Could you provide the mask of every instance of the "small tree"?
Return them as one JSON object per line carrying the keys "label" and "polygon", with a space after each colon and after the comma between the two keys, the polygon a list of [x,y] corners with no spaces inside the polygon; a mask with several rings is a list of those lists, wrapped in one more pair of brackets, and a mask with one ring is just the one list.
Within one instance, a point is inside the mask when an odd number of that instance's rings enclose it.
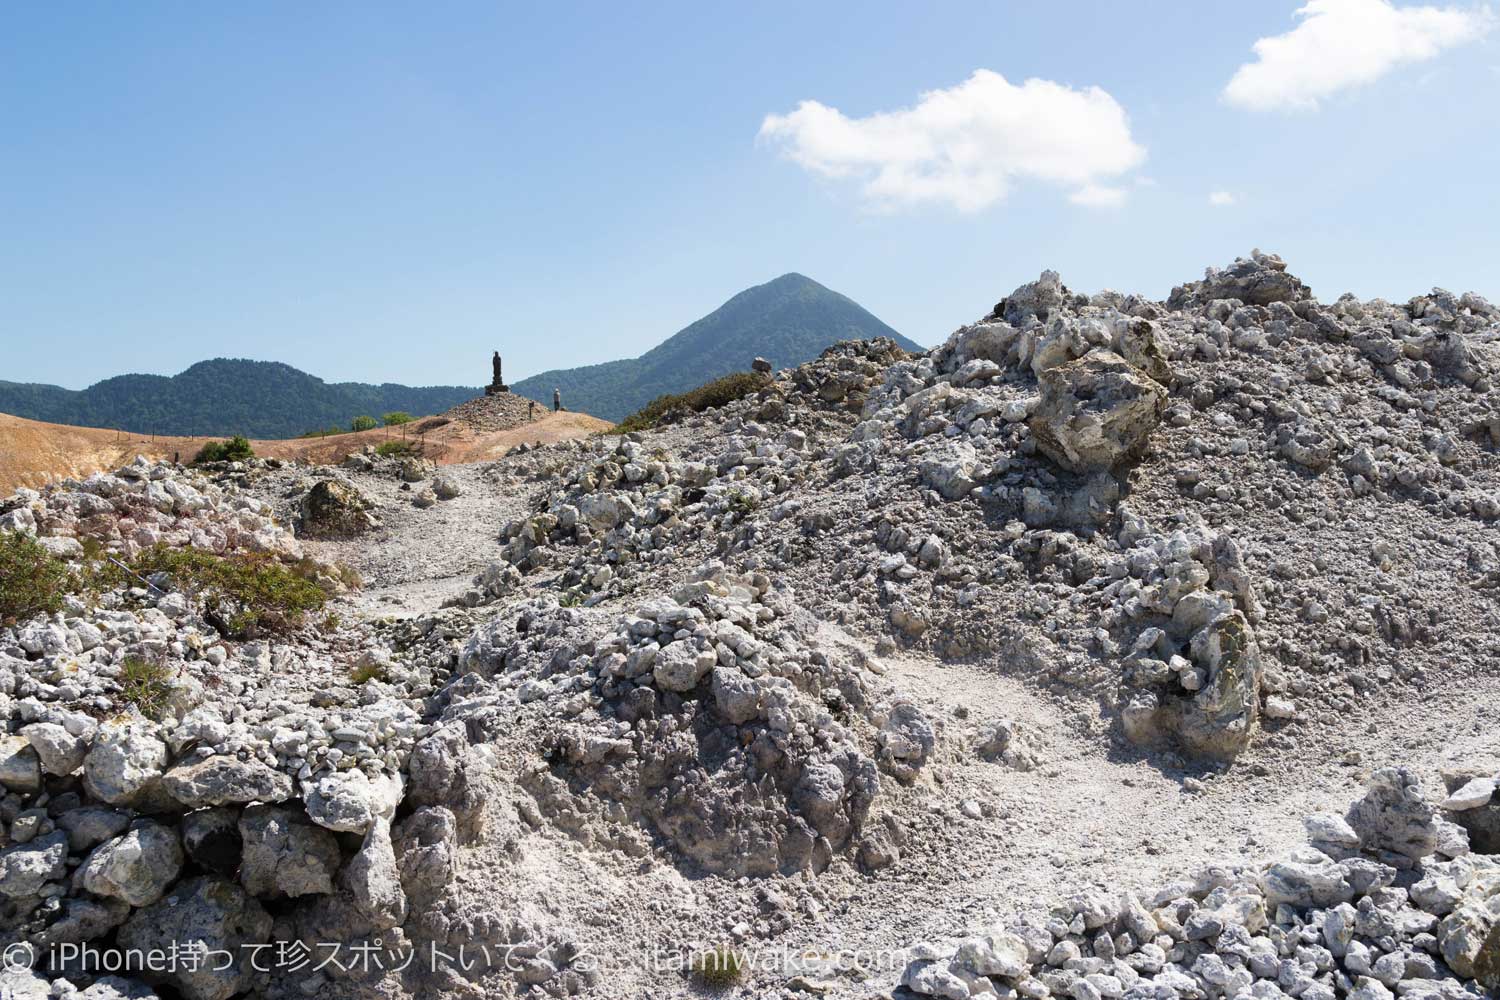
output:
{"label": "small tree", "polygon": [[384,414],[381,418],[384,425],[389,426],[397,426],[409,423],[414,419],[412,415],[405,411],[393,411]]}
{"label": "small tree", "polygon": [[351,430],[356,432],[374,429],[378,426],[377,421],[373,417],[366,415],[361,415],[354,418],[351,424]]}

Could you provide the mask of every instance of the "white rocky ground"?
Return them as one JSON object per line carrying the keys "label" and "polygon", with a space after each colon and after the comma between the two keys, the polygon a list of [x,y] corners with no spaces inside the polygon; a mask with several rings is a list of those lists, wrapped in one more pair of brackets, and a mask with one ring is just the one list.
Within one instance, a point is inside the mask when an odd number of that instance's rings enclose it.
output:
{"label": "white rocky ground", "polygon": [[[10,732],[0,764],[2,943],[147,948],[195,938],[237,955],[227,968],[174,969],[99,982],[73,965],[0,981],[19,995],[306,996],[676,996],[710,992],[678,966],[686,951],[732,945],[750,966],[730,996],[1308,997],[1479,996],[1500,977],[1500,773],[1499,313],[1475,295],[1322,305],[1274,257],[1257,254],[1155,303],[1109,292],[1079,297],[1047,273],[925,357],[907,358],[888,344],[841,345],[747,400],[640,435],[542,447],[478,467],[355,458],[340,471],[263,465],[199,474],[146,465],[4,502],[0,522],[76,559],[84,536],[123,552],[158,541],[348,564],[365,580],[291,638],[226,642],[168,579],[0,631],[0,689]],[[164,656],[179,677],[170,716],[153,723],[123,704],[116,675],[128,653]]]}

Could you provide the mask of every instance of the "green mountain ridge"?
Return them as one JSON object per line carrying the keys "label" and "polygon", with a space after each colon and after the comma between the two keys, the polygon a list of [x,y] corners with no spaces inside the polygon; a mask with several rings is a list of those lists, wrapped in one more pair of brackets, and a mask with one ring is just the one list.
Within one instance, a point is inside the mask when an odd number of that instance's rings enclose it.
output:
{"label": "green mountain ridge", "polygon": [[[220,358],[202,361],[173,376],[128,374],[106,379],[79,391],[53,385],[0,381],[0,412],[41,421],[175,435],[221,436],[240,433],[253,438],[284,438],[331,426],[346,427],[355,416],[401,410],[417,415],[438,414],[480,394],[481,389],[463,386],[410,387],[398,384],[330,383],[281,362]],[[730,372],[748,370],[754,357],[763,356],[779,369],[809,361],[838,340],[889,336],[911,351],[923,350],[851,300],[799,274],[788,274],[743,292],[639,357],[541,373],[512,384],[512,391],[550,405],[553,388],[561,388],[564,406],[617,422],[660,395],[686,391]]]}
{"label": "green mountain ridge", "polygon": [[576,368],[547,371],[512,384],[512,391],[550,403],[553,388],[561,388],[563,405],[617,422],[660,395],[685,391],[732,372],[748,370],[754,357],[764,357],[779,369],[812,360],[838,340],[889,337],[911,352],[925,349],[900,334],[852,300],[800,274],[790,273],[739,293],[715,310],[639,357]]}
{"label": "green mountain ridge", "polygon": [[109,378],[78,391],[51,385],[0,381],[0,412],[42,421],[176,435],[243,435],[256,438],[286,438],[314,429],[348,425],[354,416],[403,410],[416,414],[439,413],[476,395],[479,389],[457,386],[409,387],[397,384],[329,383],[284,363],[220,358],[198,362],[175,376],[129,374]]}

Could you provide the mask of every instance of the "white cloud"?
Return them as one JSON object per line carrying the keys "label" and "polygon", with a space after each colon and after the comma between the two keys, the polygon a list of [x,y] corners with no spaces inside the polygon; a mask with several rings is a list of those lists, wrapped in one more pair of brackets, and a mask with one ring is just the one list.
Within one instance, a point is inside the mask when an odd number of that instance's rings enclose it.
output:
{"label": "white cloud", "polygon": [[1036,180],[1073,188],[1073,201],[1088,205],[1119,204],[1125,193],[1104,183],[1130,171],[1145,159],[1145,150],[1132,139],[1125,110],[1100,87],[1076,89],[1047,80],[1029,79],[1017,87],[995,72],[981,69],[955,87],[924,92],[913,107],[853,119],[816,101],[803,101],[791,113],[766,115],[759,138],[779,145],[786,156],[817,175],[858,183],[863,196],[877,207],[892,208],[939,203],[967,212],[978,211],[1003,200],[1017,182]]}
{"label": "white cloud", "polygon": [[1125,203],[1127,193],[1125,189],[1118,187],[1094,184],[1088,184],[1069,195],[1069,201],[1078,205],[1092,207],[1117,207]]}
{"label": "white cloud", "polygon": [[1242,64],[1222,92],[1229,104],[1253,111],[1315,110],[1320,100],[1342,90],[1372,82],[1401,65],[1431,60],[1444,50],[1480,38],[1494,26],[1495,16],[1485,7],[1468,8],[1424,6],[1396,7],[1387,0],[1308,0],[1296,13],[1301,22],[1288,33],[1259,39],[1253,46],[1258,61]]}
{"label": "white cloud", "polygon": [[1239,201],[1238,197],[1234,194],[1230,192],[1221,190],[1211,191],[1208,197],[1208,202],[1211,206],[1218,207],[1226,207],[1234,205]]}

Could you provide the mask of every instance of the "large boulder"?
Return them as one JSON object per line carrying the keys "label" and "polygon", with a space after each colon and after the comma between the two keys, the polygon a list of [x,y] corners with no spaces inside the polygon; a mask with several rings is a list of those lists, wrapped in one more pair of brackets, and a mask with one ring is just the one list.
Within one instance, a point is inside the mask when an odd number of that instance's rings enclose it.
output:
{"label": "large boulder", "polygon": [[89,748],[89,742],[85,737],[71,733],[63,726],[56,723],[40,722],[23,727],[19,734],[26,738],[39,758],[43,770],[49,775],[64,776],[71,774],[82,766]]}
{"label": "large boulder", "polygon": [[712,668],[717,659],[713,649],[699,650],[690,640],[678,640],[665,645],[656,656],[653,669],[653,679],[659,688],[676,692],[687,692],[696,687]]}
{"label": "large boulder", "polygon": [[1168,394],[1156,381],[1112,351],[1096,350],[1078,359],[1046,370],[1040,377],[1040,401],[1028,424],[1040,450],[1061,467],[1079,473],[1106,471],[1143,453],[1151,431],[1160,423]]}
{"label": "large boulder", "polygon": [[893,706],[877,735],[878,763],[880,768],[904,783],[912,783],[926,763],[936,744],[936,730],[926,714],[914,704],[902,702]]}
{"label": "large boulder", "polygon": [[1207,680],[1196,694],[1181,705],[1177,720],[1177,739],[1190,751],[1218,759],[1232,759],[1247,747],[1255,730],[1259,714],[1262,667],[1256,642],[1248,622],[1240,611],[1235,610],[1210,622],[1193,635],[1190,646],[1193,661],[1207,669]]}
{"label": "large boulder", "polygon": [[74,885],[98,896],[120,899],[136,907],[146,906],[160,898],[182,869],[184,856],[177,834],[172,828],[150,821],[142,821],[127,832],[95,848],[74,877]]}
{"label": "large boulder", "polygon": [[1385,767],[1375,771],[1368,780],[1366,794],[1349,808],[1346,819],[1359,838],[1361,849],[1416,862],[1433,853],[1441,840],[1435,812],[1424,796],[1416,775],[1404,767]]}
{"label": "large boulder", "polygon": [[942,444],[922,458],[918,470],[923,482],[949,500],[959,500],[974,490],[977,485],[978,455],[973,445],[965,441],[951,441]]}
{"label": "large boulder", "polygon": [[213,876],[200,876],[180,882],[170,894],[135,912],[119,931],[117,941],[119,948],[167,953],[169,949],[201,944],[206,951],[204,961],[173,963],[156,972],[145,972],[144,978],[171,986],[186,1000],[226,1000],[250,987],[255,949],[245,947],[267,943],[271,933],[272,917],[250,896],[236,884]]}
{"label": "large boulder", "polygon": [[233,756],[217,755],[198,762],[174,767],[164,775],[162,782],[165,790],[175,801],[190,809],[256,802],[282,802],[293,795],[292,778],[255,759],[243,760]]}
{"label": "large boulder", "polygon": [[393,847],[399,868],[400,886],[413,910],[422,909],[438,898],[455,876],[457,868],[458,823],[453,813],[444,806],[425,806],[418,809],[399,824],[395,831]]}
{"label": "large boulder", "polygon": [[300,510],[300,534],[310,537],[345,537],[363,533],[379,526],[379,522],[372,513],[370,501],[353,486],[335,479],[325,479],[316,483],[303,498]]}
{"label": "large boulder", "polygon": [[1472,978],[1492,990],[1500,989],[1500,874],[1489,871],[1475,874],[1452,911],[1442,919],[1435,931],[1444,961],[1459,975]]}
{"label": "large boulder", "polygon": [[33,793],[40,790],[42,782],[42,765],[38,754],[27,737],[23,735],[0,736],[0,785],[9,790],[24,793]]}
{"label": "large boulder", "polygon": [[[1259,722],[1263,669],[1256,640],[1244,613],[1232,607],[1227,598],[1199,592],[1205,599],[1190,603],[1201,609],[1217,609],[1212,618],[1202,623],[1191,614],[1179,614],[1180,623],[1198,625],[1187,643],[1191,661],[1182,660],[1185,671],[1170,681],[1166,663],[1159,663],[1164,678],[1161,683],[1136,691],[1122,711],[1122,725],[1127,736],[1138,745],[1154,746],[1172,743],[1193,754],[1219,760],[1231,760],[1247,748]],[[1182,680],[1189,675],[1199,686],[1185,689]],[[1191,602],[1179,601],[1179,609]]]}
{"label": "large boulder", "polygon": [[56,832],[0,851],[0,897],[19,899],[36,896],[47,883],[62,879],[67,871],[68,835],[61,831]]}
{"label": "large boulder", "polygon": [[372,825],[360,849],[344,868],[339,877],[340,886],[347,892],[364,918],[374,930],[383,930],[400,925],[406,919],[407,903],[396,858],[389,821],[382,820]]}
{"label": "large boulder", "polygon": [[1500,777],[1491,768],[1446,770],[1442,776],[1449,795],[1440,805],[1447,818],[1463,827],[1467,833],[1472,850],[1481,854],[1500,854]]}
{"label": "large boulder", "polygon": [[1258,250],[1253,250],[1249,258],[1238,258],[1227,268],[1207,268],[1204,280],[1175,288],[1168,300],[1169,309],[1182,309],[1220,299],[1235,299],[1250,305],[1266,306],[1276,302],[1293,303],[1310,299],[1313,293],[1297,278],[1286,270],[1286,264],[1279,256]]}
{"label": "large boulder", "polygon": [[361,771],[353,770],[324,775],[304,788],[306,810],[314,822],[330,830],[364,834],[377,819],[392,817],[402,797],[402,783],[398,776],[383,775],[371,778]]}
{"label": "large boulder", "polygon": [[258,804],[245,809],[239,820],[238,829],[242,845],[240,880],[247,891],[260,898],[275,898],[330,893],[333,888],[333,878],[342,860],[337,838],[329,831],[312,823],[300,809]]}
{"label": "large boulder", "polygon": [[160,780],[168,762],[168,752],[165,743],[156,737],[152,726],[143,722],[132,722],[124,725],[102,727],[84,761],[84,788],[92,797],[112,805],[130,805],[153,796],[159,789]]}

